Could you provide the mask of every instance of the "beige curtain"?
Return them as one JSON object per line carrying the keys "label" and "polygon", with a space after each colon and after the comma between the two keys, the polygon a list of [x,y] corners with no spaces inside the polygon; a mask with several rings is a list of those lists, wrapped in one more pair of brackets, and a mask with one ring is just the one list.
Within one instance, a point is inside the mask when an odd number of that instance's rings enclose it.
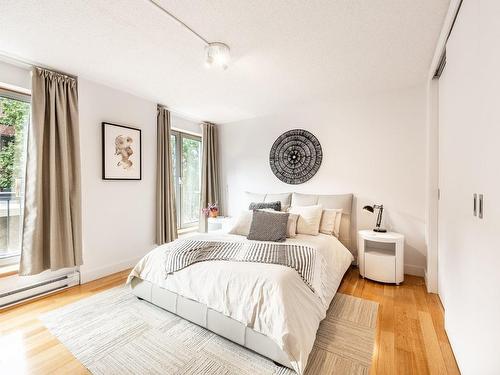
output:
{"label": "beige curtain", "polygon": [[32,70],[32,117],[28,132],[28,143],[22,249],[19,274],[24,275],[36,274],[48,269],[54,270],[62,268],[82,265],[80,162],[77,82],[75,78],[36,67]]}
{"label": "beige curtain", "polygon": [[[201,193],[201,208],[207,207],[208,203],[217,203],[219,206],[219,213],[222,213],[219,172],[219,158],[218,135],[217,127],[215,124],[207,123],[202,123],[202,170]],[[200,232],[207,232],[207,219],[204,215],[200,213]]]}
{"label": "beige curtain", "polygon": [[157,109],[157,172],[156,195],[156,243],[160,245],[177,239],[177,226],[175,200],[175,193],[173,177],[172,154],[171,142],[170,141],[171,135],[170,112],[164,107],[158,104]]}

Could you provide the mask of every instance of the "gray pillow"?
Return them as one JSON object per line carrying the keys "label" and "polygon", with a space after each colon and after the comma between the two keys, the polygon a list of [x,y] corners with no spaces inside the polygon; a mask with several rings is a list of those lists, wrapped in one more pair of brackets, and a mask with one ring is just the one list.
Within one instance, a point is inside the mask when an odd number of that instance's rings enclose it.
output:
{"label": "gray pillow", "polygon": [[247,239],[252,240],[279,242],[285,242],[287,235],[287,228],[289,213],[275,213],[267,211],[254,210],[250,230]]}
{"label": "gray pillow", "polygon": [[281,203],[280,201],[276,201],[274,202],[254,202],[250,203],[249,208],[249,210],[266,209],[272,209],[276,211],[281,211]]}

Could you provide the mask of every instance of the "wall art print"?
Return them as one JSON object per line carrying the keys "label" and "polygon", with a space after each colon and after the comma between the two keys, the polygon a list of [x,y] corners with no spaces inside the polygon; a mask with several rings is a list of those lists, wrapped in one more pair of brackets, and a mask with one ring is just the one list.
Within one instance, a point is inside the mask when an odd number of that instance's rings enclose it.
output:
{"label": "wall art print", "polygon": [[103,122],[102,127],[102,178],[106,180],[141,180],[142,176],[141,163],[141,130],[127,126],[114,124],[113,123]]}
{"label": "wall art print", "polygon": [[286,132],[277,138],[271,148],[269,159],[271,169],[277,178],[286,183],[291,185],[301,184],[312,178],[317,172],[321,165],[323,155],[321,145],[317,138],[311,132],[301,129],[294,129]]}

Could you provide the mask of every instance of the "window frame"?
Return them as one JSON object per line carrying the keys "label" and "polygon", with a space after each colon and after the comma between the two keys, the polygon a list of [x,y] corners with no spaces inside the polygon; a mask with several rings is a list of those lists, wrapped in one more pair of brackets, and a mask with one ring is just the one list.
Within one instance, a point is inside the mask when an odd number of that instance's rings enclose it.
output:
{"label": "window frame", "polygon": [[[183,139],[189,139],[201,142],[200,143],[200,147],[202,144],[202,136],[197,135],[185,132],[181,130],[175,129],[171,129],[171,135],[175,137],[176,140],[175,143],[176,150],[175,151],[177,157],[175,161],[175,168],[178,174],[177,176],[174,176],[174,185],[176,204],[177,230],[182,230],[191,228],[199,226],[199,220],[195,222],[191,223],[187,225],[182,225],[184,217],[182,210],[182,189],[181,187],[183,178],[182,171],[182,143]],[[200,160],[202,156],[200,153]],[[200,161],[200,167],[201,165],[201,159]]]}
{"label": "window frame", "polygon": [[[31,93],[18,91],[10,89],[5,87],[0,84],[0,97],[8,98],[8,99],[20,101],[25,103],[29,103],[30,107],[30,113],[27,124],[24,142],[24,147],[26,153],[27,151],[27,144],[29,124],[31,120],[32,98]],[[20,248],[18,253],[12,255],[0,257],[0,267],[7,266],[19,263],[22,249]],[[24,169],[24,171],[26,167],[26,163]],[[25,173],[22,174],[25,175]],[[24,191],[23,194],[24,197]]]}

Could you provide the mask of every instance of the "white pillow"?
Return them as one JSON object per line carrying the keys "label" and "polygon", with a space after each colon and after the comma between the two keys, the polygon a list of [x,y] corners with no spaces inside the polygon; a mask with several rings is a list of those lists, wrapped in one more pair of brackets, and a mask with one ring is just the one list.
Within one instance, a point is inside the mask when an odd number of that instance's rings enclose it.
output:
{"label": "white pillow", "polygon": [[233,226],[228,233],[233,234],[248,236],[250,229],[252,221],[253,215],[253,211],[251,210],[243,210],[237,218]]}
{"label": "white pillow", "polygon": [[289,212],[292,213],[300,215],[297,222],[297,234],[318,235],[319,233],[319,229],[323,210],[321,205],[316,205],[314,206],[294,206],[290,208]]}
{"label": "white pillow", "polygon": [[287,227],[287,236],[288,238],[292,238],[296,236],[297,232],[297,223],[299,216],[298,214],[294,214],[289,212],[285,212],[277,211],[270,209],[261,209],[261,211],[272,212],[270,213],[280,214],[284,214],[288,213],[289,214],[288,218]]}
{"label": "white pillow", "polygon": [[323,209],[322,216],[320,226],[320,232],[324,234],[333,235],[338,237],[341,219],[342,213],[342,209]]}

